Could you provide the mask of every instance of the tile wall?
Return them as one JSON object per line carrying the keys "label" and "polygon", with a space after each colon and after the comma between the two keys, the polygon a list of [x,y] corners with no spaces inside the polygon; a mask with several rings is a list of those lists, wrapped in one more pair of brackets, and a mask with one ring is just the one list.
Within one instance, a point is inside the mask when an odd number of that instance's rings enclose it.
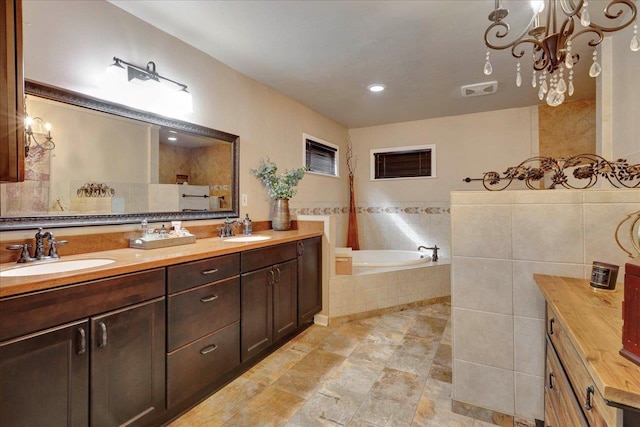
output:
{"label": "tile wall", "polygon": [[[636,190],[546,190],[542,191],[452,192],[451,207],[452,242],[452,306],[454,358],[453,373],[453,400],[531,419],[543,419],[544,365],[544,301],[531,276],[535,273],[589,278],[593,260],[615,264],[623,267],[628,258],[615,242],[614,234],[617,226],[629,213],[640,210],[640,193]],[[624,276],[622,267],[617,281],[622,282]]]}

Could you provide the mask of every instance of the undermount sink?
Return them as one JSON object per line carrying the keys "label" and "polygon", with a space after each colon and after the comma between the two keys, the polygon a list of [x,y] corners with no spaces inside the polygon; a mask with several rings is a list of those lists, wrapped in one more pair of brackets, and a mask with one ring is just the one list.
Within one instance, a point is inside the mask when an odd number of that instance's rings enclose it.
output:
{"label": "undermount sink", "polygon": [[272,236],[262,235],[249,235],[245,236],[239,236],[235,237],[227,238],[224,239],[225,242],[233,243],[237,243],[256,242],[261,241],[268,240],[272,238]]}
{"label": "undermount sink", "polygon": [[15,277],[39,275],[49,274],[73,271],[83,269],[97,267],[113,263],[116,260],[110,259],[87,259],[64,261],[53,261],[17,267],[2,271],[0,271],[0,277]]}

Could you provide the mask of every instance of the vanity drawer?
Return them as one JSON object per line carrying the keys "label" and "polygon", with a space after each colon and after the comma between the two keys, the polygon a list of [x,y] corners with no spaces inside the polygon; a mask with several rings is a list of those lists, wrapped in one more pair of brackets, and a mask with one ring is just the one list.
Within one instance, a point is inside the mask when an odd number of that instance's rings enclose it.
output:
{"label": "vanity drawer", "polygon": [[[545,385],[545,399],[549,399],[549,404],[553,409],[551,418],[555,420],[558,427],[580,426],[587,427],[589,426],[584,416],[563,368],[550,342],[547,340],[546,354]],[[548,421],[546,411],[544,420]],[[547,409],[546,400],[545,402],[545,412]]]}
{"label": "vanity drawer", "polygon": [[281,263],[293,259],[297,258],[296,242],[292,242],[284,244],[246,251],[241,253],[241,272],[243,273],[259,269],[268,266]]}
{"label": "vanity drawer", "polygon": [[240,320],[240,279],[237,277],[206,285],[168,296],[168,349],[171,351],[234,322]]}
{"label": "vanity drawer", "polygon": [[165,280],[165,273],[164,268],[151,270],[122,275],[109,278],[86,282],[0,299],[0,341],[40,330],[141,302],[164,296]]}
{"label": "vanity drawer", "polygon": [[232,254],[223,256],[167,267],[167,289],[169,294],[235,276],[239,274],[240,254]]}
{"label": "vanity drawer", "polygon": [[615,408],[608,406],[595,385],[568,336],[566,330],[553,311],[547,306],[547,335],[557,356],[566,370],[570,384],[582,408],[582,411],[591,426],[600,426],[615,425]]}
{"label": "vanity drawer", "polygon": [[167,355],[167,401],[169,408],[192,396],[215,381],[240,363],[239,333],[240,329],[239,321],[214,333],[204,337],[174,352]]}

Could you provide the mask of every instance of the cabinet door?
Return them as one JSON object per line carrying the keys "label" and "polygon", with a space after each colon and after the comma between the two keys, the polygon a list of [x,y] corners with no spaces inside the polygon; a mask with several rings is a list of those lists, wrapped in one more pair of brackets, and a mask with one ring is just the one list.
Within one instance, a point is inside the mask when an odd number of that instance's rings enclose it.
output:
{"label": "cabinet door", "polygon": [[298,324],[301,325],[305,323],[313,322],[313,316],[322,310],[322,272],[321,259],[322,253],[321,238],[317,237],[298,242]]}
{"label": "cabinet door", "polygon": [[0,6],[0,59],[0,69],[5,70],[0,75],[0,182],[15,182],[24,180],[24,135],[22,122],[23,108],[23,81],[21,0],[5,0]]}
{"label": "cabinet door", "polygon": [[88,404],[88,358],[87,341],[89,332],[87,320],[65,325],[0,344],[0,426],[20,427],[45,426],[87,426],[89,417]]}
{"label": "cabinet door", "polygon": [[91,366],[91,426],[143,425],[163,413],[165,405],[165,312],[164,297],[151,301],[91,318],[92,341]]}
{"label": "cabinet door", "polygon": [[272,285],[275,280],[275,274],[270,266],[241,276],[241,361],[244,362],[266,348],[270,346],[273,341],[273,289]]}
{"label": "cabinet door", "polygon": [[275,279],[273,286],[273,340],[274,342],[297,328],[297,261],[295,259],[285,263],[276,265],[273,268]]}

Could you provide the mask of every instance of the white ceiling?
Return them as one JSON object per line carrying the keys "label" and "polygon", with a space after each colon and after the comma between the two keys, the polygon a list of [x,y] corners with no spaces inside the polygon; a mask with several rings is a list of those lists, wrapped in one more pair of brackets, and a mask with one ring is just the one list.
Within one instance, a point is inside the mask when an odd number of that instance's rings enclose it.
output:
{"label": "white ceiling", "polygon": [[[352,1],[232,1],[110,0],[113,4],[210,55],[242,73],[275,89],[345,126],[353,128],[538,104],[537,91],[531,87],[531,64],[529,49],[522,62],[524,84],[519,89],[515,85],[516,61],[508,50],[492,52],[493,75],[485,76],[482,71],[485,60],[484,32],[490,21],[487,17],[494,7],[494,0]],[[576,92],[571,99],[594,98],[595,82],[587,75],[591,60],[591,48],[583,49],[580,63],[574,68]],[[511,11],[507,21],[517,33],[531,12],[528,0],[504,0],[503,4]],[[460,85],[498,80],[497,94],[470,98],[461,98]],[[377,94],[369,93],[365,87],[374,82],[384,83],[388,90]],[[595,22],[599,17],[597,0],[592,0],[589,7]]]}

